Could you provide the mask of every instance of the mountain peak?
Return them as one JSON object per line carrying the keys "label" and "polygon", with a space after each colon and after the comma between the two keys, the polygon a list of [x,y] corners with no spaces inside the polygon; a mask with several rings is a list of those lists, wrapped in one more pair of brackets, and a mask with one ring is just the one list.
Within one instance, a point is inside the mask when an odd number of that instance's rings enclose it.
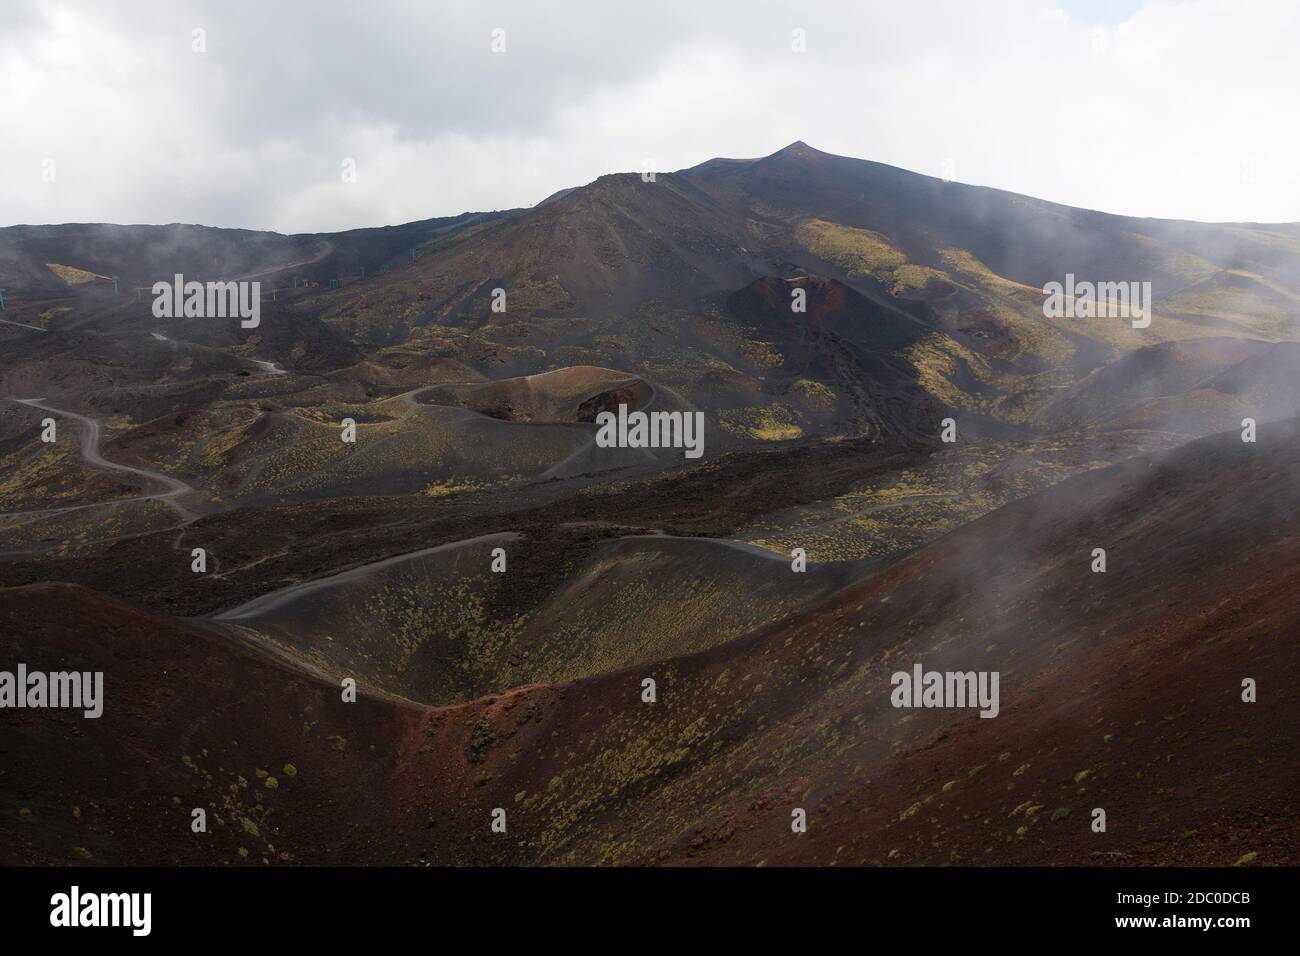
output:
{"label": "mountain peak", "polygon": [[808,156],[825,155],[818,150],[810,146],[802,140],[797,140],[772,154],[774,156]]}
{"label": "mountain peak", "polygon": [[800,170],[806,173],[823,168],[827,163],[835,159],[833,155],[814,148],[801,140],[797,140],[758,161],[762,165],[780,168],[791,168]]}

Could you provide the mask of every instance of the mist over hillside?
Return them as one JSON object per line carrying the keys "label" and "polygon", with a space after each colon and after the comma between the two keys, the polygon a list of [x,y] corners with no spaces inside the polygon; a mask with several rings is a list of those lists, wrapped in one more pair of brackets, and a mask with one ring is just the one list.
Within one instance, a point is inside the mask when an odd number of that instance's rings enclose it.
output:
{"label": "mist over hillside", "polygon": [[[0,605],[5,657],[107,675],[106,712],[88,727],[94,756],[71,772],[70,717],[17,711],[5,743],[10,793],[27,813],[0,815],[5,863],[216,864],[1230,864],[1247,855],[1293,864],[1295,772],[1273,756],[1299,723],[1289,702],[1252,712],[1240,699],[1243,677],[1287,681],[1300,514],[1300,230],[1295,225],[1179,222],[1100,214],[831,154],[798,142],[761,159],[714,159],[673,173],[611,173],[523,208],[327,234],[291,235],[190,225],[56,225],[1,228]],[[985,708],[900,709],[893,683],[912,669],[999,676],[1000,701]],[[1138,314],[1050,315],[1049,286],[1132,282]],[[176,278],[254,292],[257,314],[187,314]],[[184,840],[193,807],[208,808],[209,840]],[[1094,805],[1124,824],[1095,841]],[[701,457],[684,454],[683,429],[700,421]],[[513,839],[494,841],[486,820],[506,813]],[[235,692],[257,708],[222,705]]]}

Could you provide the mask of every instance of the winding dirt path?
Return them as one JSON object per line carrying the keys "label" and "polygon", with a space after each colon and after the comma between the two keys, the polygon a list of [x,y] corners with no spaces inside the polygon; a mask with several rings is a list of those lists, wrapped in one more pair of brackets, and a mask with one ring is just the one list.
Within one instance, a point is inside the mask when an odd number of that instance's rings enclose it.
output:
{"label": "winding dirt path", "polygon": [[33,330],[44,332],[48,332],[49,330],[40,327],[6,319],[0,319],[0,322],[11,325]]}
{"label": "winding dirt path", "polygon": [[[12,399],[16,402],[71,418],[79,424],[80,454],[88,465],[99,469],[131,473],[162,484],[167,490],[159,493],[141,495],[111,502],[115,504],[140,500],[157,500],[165,502],[187,522],[196,519],[199,515],[176,500],[181,496],[195,492],[194,488],[181,480],[157,471],[113,462],[104,458],[99,450],[101,426],[99,421],[90,417],[51,406],[41,399]],[[74,509],[49,509],[50,512]]]}
{"label": "winding dirt path", "polygon": [[284,375],[288,373],[285,370],[278,367],[277,363],[273,361],[251,358],[247,360],[263,369],[265,374],[274,375]]}
{"label": "winding dirt path", "polygon": [[327,587],[355,580],[382,568],[435,553],[455,550],[477,544],[521,540],[523,535],[513,532],[499,532],[451,542],[421,550],[392,556],[320,578],[305,581],[273,591],[223,612],[213,615],[212,619],[218,621],[235,621],[258,616],[273,611],[302,595]]}
{"label": "winding dirt path", "polygon": [[284,264],[268,269],[257,272],[251,272],[235,276],[231,281],[241,281],[258,279],[264,276],[273,275],[294,269],[319,263],[325,259],[334,252],[335,248],[332,242],[323,239],[323,247],[311,258]]}

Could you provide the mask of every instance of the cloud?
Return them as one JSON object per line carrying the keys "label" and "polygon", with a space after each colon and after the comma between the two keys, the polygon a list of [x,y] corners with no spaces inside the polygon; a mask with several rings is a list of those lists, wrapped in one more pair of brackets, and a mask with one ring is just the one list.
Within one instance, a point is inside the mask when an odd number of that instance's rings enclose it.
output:
{"label": "cloud", "polygon": [[[986,185],[1111,212],[1211,220],[1300,221],[1300,192],[1289,162],[1297,147],[1300,13],[1290,2],[1252,4],[1248,16],[1229,0],[1111,4],[1101,19],[1043,0],[911,3],[665,2],[642,6],[579,0],[562,5],[490,2],[269,4],[42,0],[13,8],[0,39],[0,118],[7,142],[0,159],[0,207],[5,223],[65,221],[188,222],[310,231],[378,225],[465,211],[523,206],[610,171],[681,168],[718,155],[761,156],[799,138],[823,149]],[[792,51],[793,30],[806,31],[807,52]],[[505,29],[505,53],[490,50],[495,28]],[[355,159],[356,182],[342,182],[342,163]],[[203,29],[206,52],[192,52],[195,29]],[[41,179],[53,159],[54,183]]]}

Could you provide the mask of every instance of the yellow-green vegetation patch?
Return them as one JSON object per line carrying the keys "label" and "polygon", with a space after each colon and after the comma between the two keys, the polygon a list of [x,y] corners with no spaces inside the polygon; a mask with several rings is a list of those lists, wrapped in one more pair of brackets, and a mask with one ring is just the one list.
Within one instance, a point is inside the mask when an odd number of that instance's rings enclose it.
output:
{"label": "yellow-green vegetation patch", "polygon": [[0,506],[13,511],[26,510],[29,501],[36,507],[47,507],[73,492],[58,490],[59,486],[68,484],[76,467],[68,447],[61,444],[55,444],[23,462],[0,482]]}
{"label": "yellow-green vegetation patch", "polygon": [[[1300,310],[1294,302],[1287,306],[1279,302],[1264,289],[1253,290],[1228,286],[1189,291],[1177,294],[1164,302],[1164,308],[1172,312],[1204,316],[1231,323],[1241,328],[1238,334],[1278,337],[1295,337],[1297,326],[1295,316]],[[1224,330],[1226,334],[1232,334],[1232,330]]]}
{"label": "yellow-green vegetation patch", "polygon": [[[524,680],[564,681],[617,669],[631,662],[660,660],[714,646],[787,614],[790,609],[784,601],[759,598],[736,607],[738,582],[732,574],[696,576],[694,572],[665,568],[663,555],[637,553],[598,561],[589,568],[579,589],[568,593],[562,614],[553,614],[533,625],[547,635],[525,671],[515,675]],[[671,588],[676,595],[674,602],[655,601],[655,596],[663,593],[665,573],[678,575]]]}
{"label": "yellow-green vegetation patch", "polygon": [[729,433],[766,441],[782,441],[800,437],[803,433],[794,413],[784,405],[776,403],[755,408],[735,409],[719,413],[719,425]]}
{"label": "yellow-green vegetation patch", "polygon": [[805,408],[814,411],[830,411],[834,409],[837,401],[835,393],[832,389],[823,383],[807,379],[798,379],[791,388],[791,395]]}
{"label": "yellow-green vegetation patch", "polygon": [[953,382],[964,365],[973,376],[975,368],[986,365],[982,359],[945,334],[936,332],[927,335],[910,346],[904,351],[904,358],[916,369],[920,386],[942,402],[955,408],[979,407],[980,401]]}
{"label": "yellow-green vegetation patch", "polygon": [[[509,646],[526,621],[524,616],[502,621],[491,617],[484,602],[488,581],[483,575],[434,585],[431,594],[426,586],[389,585],[366,601],[364,616],[380,622],[391,635],[397,654],[393,667],[396,674],[403,674],[422,647],[435,640],[455,648],[454,657],[457,669],[467,675],[475,686],[493,683],[501,674]],[[455,675],[447,674],[448,684],[440,690],[457,700]]]}
{"label": "yellow-green vegetation patch", "polygon": [[91,282],[98,278],[108,278],[83,269],[56,263],[46,263],[47,268],[66,283],[70,285],[77,285]]}
{"label": "yellow-green vegetation patch", "polygon": [[1041,299],[1042,293],[1040,289],[1025,285],[1006,278],[996,273],[966,249],[949,248],[941,251],[940,255],[944,263],[952,270],[976,280],[978,284],[987,286],[1004,293],[1027,293]]}
{"label": "yellow-green vegetation patch", "polygon": [[818,219],[809,219],[799,225],[794,238],[817,256],[835,264],[851,276],[868,276],[888,284],[893,294],[922,289],[932,280],[946,280],[945,274],[933,268],[908,261],[906,254],[893,245],[886,237],[873,231],[846,226]]}
{"label": "yellow-green vegetation patch", "polygon": [[906,255],[891,244],[886,237],[873,231],[849,227],[818,219],[803,221],[796,229],[795,238],[813,254],[835,264],[851,275],[875,275],[895,269],[908,261]]}
{"label": "yellow-green vegetation patch", "polygon": [[73,312],[73,307],[51,307],[45,310],[40,313],[40,318],[44,323],[48,323],[58,316]]}
{"label": "yellow-green vegetation patch", "polygon": [[[765,341],[747,340],[741,344],[741,352],[747,360],[760,369],[769,370],[780,366],[785,359],[773,343]],[[734,370],[728,365],[728,369]]]}
{"label": "yellow-green vegetation patch", "polygon": [[501,484],[507,484],[522,480],[522,476],[508,476],[498,481],[476,481],[471,479],[453,478],[442,481],[431,482],[423,491],[426,496],[438,498],[478,491]]}
{"label": "yellow-green vegetation patch", "polygon": [[913,263],[906,263],[895,268],[892,272],[892,280],[891,292],[896,295],[913,290],[922,289],[933,280],[943,281],[947,278],[944,273],[929,267]]}

